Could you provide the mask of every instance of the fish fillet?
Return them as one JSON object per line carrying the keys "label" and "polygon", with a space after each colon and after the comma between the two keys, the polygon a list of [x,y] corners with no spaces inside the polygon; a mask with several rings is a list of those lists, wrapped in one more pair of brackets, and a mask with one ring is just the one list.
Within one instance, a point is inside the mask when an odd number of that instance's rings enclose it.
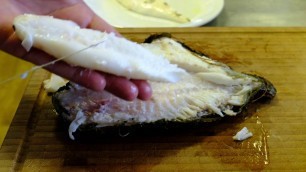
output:
{"label": "fish fillet", "polygon": [[169,37],[169,35],[162,34],[151,36],[142,46],[153,53],[159,55],[163,55],[168,58],[171,63],[177,63],[180,67],[185,69],[189,74],[176,83],[165,83],[150,81],[153,91],[153,98],[147,101],[136,100],[132,101],[126,101],[119,98],[106,91],[97,93],[72,83],[68,84],[53,95],[53,103],[58,113],[62,115],[65,119],[71,122],[69,129],[69,136],[74,139],[73,133],[80,127],[92,126],[103,129],[107,127],[144,125],[164,122],[165,126],[169,123],[183,123],[197,121],[205,121],[208,117],[218,119],[227,116],[235,116],[242,112],[243,108],[253,101],[273,98],[276,93],[275,89],[271,83],[261,77],[241,73],[233,70],[226,65],[211,59],[202,54],[194,52],[176,40]]}
{"label": "fish fillet", "polygon": [[117,0],[117,2],[127,9],[134,12],[147,16],[150,16],[168,20],[180,23],[183,23],[190,22],[190,19],[184,16],[172,8],[170,7],[168,3],[162,0]]}
{"label": "fish fillet", "polygon": [[75,66],[80,66],[91,69],[101,71],[128,78],[167,82],[176,82],[182,78],[186,74],[185,70],[178,68],[176,64],[172,64],[163,56],[154,54],[140,45],[121,37],[117,37],[114,33],[106,33],[94,30],[81,28],[75,23],[71,21],[57,19],[50,16],[40,16],[28,14],[15,17],[14,26],[16,34],[22,41],[22,44],[28,52],[33,46],[44,51],[57,58],[61,58],[68,63]]}

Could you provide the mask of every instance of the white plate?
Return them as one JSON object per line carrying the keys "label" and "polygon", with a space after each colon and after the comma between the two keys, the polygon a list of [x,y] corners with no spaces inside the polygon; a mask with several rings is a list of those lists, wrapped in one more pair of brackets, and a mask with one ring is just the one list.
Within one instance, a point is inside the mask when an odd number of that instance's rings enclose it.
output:
{"label": "white plate", "polygon": [[85,0],[85,2],[96,14],[104,19],[113,26],[121,28],[128,27],[194,27],[203,25],[209,22],[219,15],[223,8],[224,4],[224,0],[165,0],[170,6],[180,13],[187,17],[191,19],[191,22],[182,24],[158,18],[146,16],[132,12],[123,7],[115,0]]}

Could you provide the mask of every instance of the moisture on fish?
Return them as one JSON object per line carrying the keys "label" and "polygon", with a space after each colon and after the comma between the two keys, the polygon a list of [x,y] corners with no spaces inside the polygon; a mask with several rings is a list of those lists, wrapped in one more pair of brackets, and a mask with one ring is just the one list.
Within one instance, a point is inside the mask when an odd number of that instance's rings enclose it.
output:
{"label": "moisture on fish", "polygon": [[167,82],[175,82],[181,79],[186,73],[183,69],[179,68],[174,64],[169,63],[169,60],[161,56],[155,55],[137,43],[118,36],[113,33],[107,33],[96,30],[81,28],[75,23],[73,21],[57,19],[51,16],[43,16],[28,14],[15,17],[14,26],[17,37],[21,39],[23,47],[29,52],[33,46],[40,49],[56,58],[74,66],[79,66],[133,79],[140,79]]}
{"label": "moisture on fish", "polygon": [[93,125],[98,128],[121,126],[129,126],[150,124],[160,122],[160,121],[181,123],[197,121],[210,117],[221,118],[225,116],[235,116],[239,114],[245,106],[254,101],[273,98],[276,93],[275,89],[271,83],[262,77],[240,73],[233,70],[225,64],[214,60],[192,50],[186,46],[165,34],[150,36],[141,46],[155,55],[165,57],[171,62],[189,73],[176,83],[149,81],[153,90],[153,98],[147,101],[136,100],[132,101],[126,101],[119,98],[106,91],[98,93],[72,83],[68,84],[53,95],[53,103],[58,113],[71,122],[69,129],[70,138],[74,138],[73,134],[80,126]]}

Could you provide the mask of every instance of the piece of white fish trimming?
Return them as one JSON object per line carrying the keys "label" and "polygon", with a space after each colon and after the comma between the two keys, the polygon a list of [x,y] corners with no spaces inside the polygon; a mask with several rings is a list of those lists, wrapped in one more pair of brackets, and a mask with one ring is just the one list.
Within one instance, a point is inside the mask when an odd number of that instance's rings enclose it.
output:
{"label": "piece of white fish trimming", "polygon": [[242,141],[248,138],[253,136],[252,132],[251,132],[246,128],[248,127],[246,127],[242,128],[239,132],[238,131],[234,137],[233,135],[233,139],[238,141]]}

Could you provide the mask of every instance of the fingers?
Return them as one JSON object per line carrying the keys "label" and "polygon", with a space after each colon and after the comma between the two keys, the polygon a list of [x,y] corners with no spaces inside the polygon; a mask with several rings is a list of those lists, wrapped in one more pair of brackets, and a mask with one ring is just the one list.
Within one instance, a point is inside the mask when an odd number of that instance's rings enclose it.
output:
{"label": "fingers", "polygon": [[91,21],[87,27],[87,28],[91,28],[92,29],[104,31],[109,33],[113,32],[114,33],[118,36],[121,36],[120,33],[116,30],[104,20],[98,16],[96,15],[94,15]]}
{"label": "fingers", "polygon": [[82,3],[78,3],[78,4],[72,6],[57,10],[51,13],[50,15],[54,16],[55,18],[59,18],[61,19],[74,21],[76,23],[82,28],[86,28],[88,26],[92,19],[94,15],[94,14],[86,5]]}
{"label": "fingers", "polygon": [[85,87],[95,91],[103,91],[106,85],[106,81],[103,75],[102,75],[98,72],[87,69],[80,67],[72,67],[64,62],[57,62],[56,64],[45,67],[48,70],[71,81],[75,83],[77,83]]}
{"label": "fingers", "polygon": [[152,91],[150,86],[146,81],[140,80],[129,80],[123,77],[120,77],[108,74],[104,74],[106,82],[106,86],[105,89],[110,92],[117,96],[130,101],[135,99],[138,98],[142,100],[146,100],[150,99],[152,95]]}
{"label": "fingers", "polygon": [[141,80],[131,80],[131,82],[132,82],[137,86],[138,90],[138,98],[142,100],[149,100],[152,96],[152,89],[150,85],[147,81]]}
{"label": "fingers", "polygon": [[[102,91],[105,87],[106,83],[104,76],[97,72],[86,69],[79,67],[74,67],[62,61],[60,61],[53,64],[51,64],[45,67],[43,67],[51,72],[63,77],[74,82],[96,91]],[[34,48],[33,47],[29,53],[21,46],[21,41],[18,40],[15,35],[11,35],[3,45],[1,49],[19,58],[33,63],[37,65],[41,65],[46,64],[56,59],[44,52]]]}
{"label": "fingers", "polygon": [[125,99],[130,101],[135,99],[138,95],[138,89],[136,85],[130,81],[123,77],[120,77],[112,75],[105,75],[106,82],[106,86],[105,89],[117,96]]}
{"label": "fingers", "polygon": [[[125,78],[86,69],[79,67],[74,67],[62,61],[59,61],[54,64],[49,65],[44,68],[49,71],[88,88],[97,91],[102,91],[104,88],[115,95],[120,97],[126,100],[133,100],[137,98],[144,100],[148,100],[151,96],[151,88],[146,81],[136,80],[129,80]],[[54,60],[54,58],[46,53],[37,49],[32,48],[30,52],[26,52],[21,45],[20,41],[12,36],[6,43],[5,50],[10,53],[16,56],[21,57],[21,59],[31,62],[37,65],[42,65],[50,62]]]}
{"label": "fingers", "polygon": [[[85,87],[96,91],[103,91],[106,85],[106,81],[103,75],[102,75],[98,72],[87,69],[80,67],[74,67],[62,61],[57,62],[44,67],[46,69],[51,72],[63,77],[71,81],[79,84]],[[46,64],[54,60],[55,59],[51,56],[41,51],[36,49],[33,49],[22,58],[24,59],[38,65],[41,65]]]}
{"label": "fingers", "polygon": [[[43,67],[51,72],[63,77],[71,81],[79,84],[87,88],[97,91],[103,91],[104,89],[123,99],[131,101],[137,98],[144,100],[148,100],[151,96],[151,88],[146,81],[136,80],[129,80],[123,77],[120,77],[91,70],[80,67],[74,67],[62,61],[58,61],[45,67]],[[38,65],[42,65],[50,62],[55,59],[46,53],[34,48],[30,52],[25,54],[22,58],[23,59]]]}
{"label": "fingers", "polygon": [[50,14],[54,16],[54,17],[62,19],[71,20],[75,22],[82,28],[89,28],[98,30],[108,32],[108,33],[113,32],[118,35],[120,35],[115,29],[104,20],[95,14],[86,4],[82,3],[78,3],[78,4],[72,6],[64,9],[56,11]]}

